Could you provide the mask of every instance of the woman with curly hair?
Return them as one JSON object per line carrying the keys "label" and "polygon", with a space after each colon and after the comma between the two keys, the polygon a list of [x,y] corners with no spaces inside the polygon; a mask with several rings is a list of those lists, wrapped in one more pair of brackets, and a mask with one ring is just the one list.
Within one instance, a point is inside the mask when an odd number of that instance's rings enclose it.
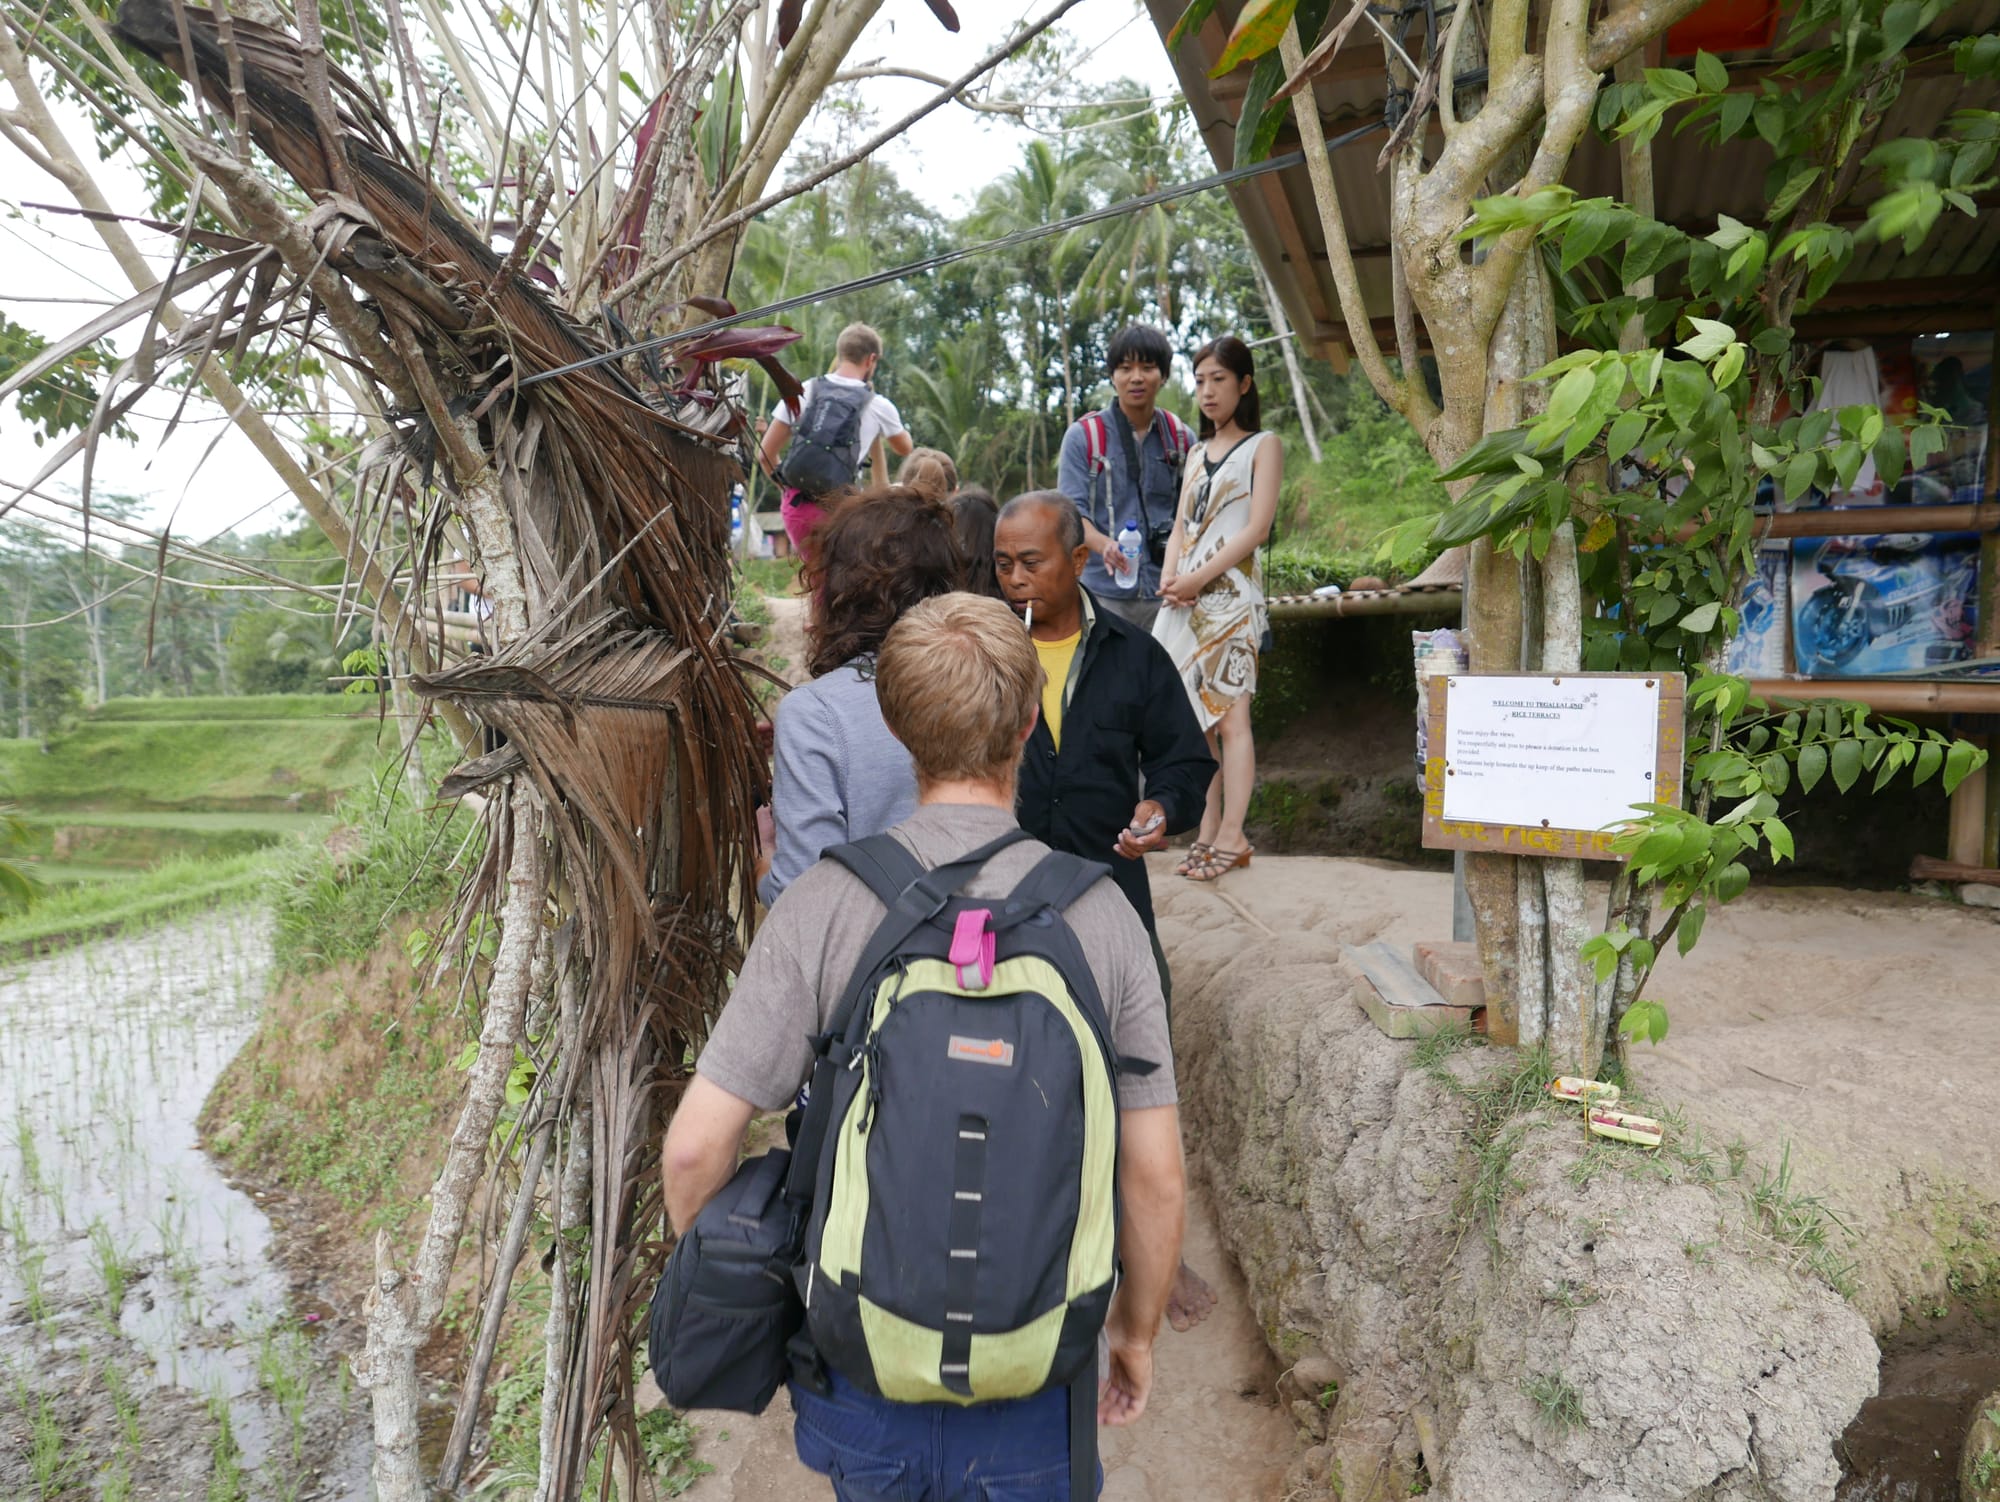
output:
{"label": "woman with curly hair", "polygon": [[896,485],[849,496],[817,527],[801,581],[814,610],[808,630],[808,682],[795,687],[779,702],[774,729],[773,836],[767,869],[759,869],[759,898],[768,905],[830,847],[883,831],[913,813],[917,791],[910,756],[881,720],[873,677],[874,655],[893,624],[915,603],[958,589],[963,565],[948,507],[912,489]]}

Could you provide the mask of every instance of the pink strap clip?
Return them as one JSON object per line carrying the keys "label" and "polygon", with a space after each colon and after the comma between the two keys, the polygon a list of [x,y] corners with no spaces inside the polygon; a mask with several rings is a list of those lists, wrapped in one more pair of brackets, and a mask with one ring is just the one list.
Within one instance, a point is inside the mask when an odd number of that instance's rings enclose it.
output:
{"label": "pink strap clip", "polygon": [[[996,936],[986,928],[991,916],[990,909],[973,909],[962,912],[957,919],[948,958],[957,971],[958,985],[971,990],[984,990],[991,982],[995,968]],[[967,973],[975,967],[978,979],[974,981]]]}

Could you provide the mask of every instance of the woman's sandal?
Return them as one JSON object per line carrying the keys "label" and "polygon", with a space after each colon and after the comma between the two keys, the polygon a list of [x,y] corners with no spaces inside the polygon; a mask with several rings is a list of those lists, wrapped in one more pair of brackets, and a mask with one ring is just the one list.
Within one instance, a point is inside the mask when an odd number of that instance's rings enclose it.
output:
{"label": "woman's sandal", "polygon": [[1191,867],[1187,874],[1188,880],[1200,882],[1213,882],[1231,870],[1249,866],[1255,846],[1247,846],[1242,850],[1232,852],[1209,846],[1201,862]]}
{"label": "woman's sandal", "polygon": [[1174,874],[1184,877],[1189,876],[1192,870],[1201,865],[1212,851],[1212,846],[1198,840],[1190,844],[1182,860],[1174,869]]}

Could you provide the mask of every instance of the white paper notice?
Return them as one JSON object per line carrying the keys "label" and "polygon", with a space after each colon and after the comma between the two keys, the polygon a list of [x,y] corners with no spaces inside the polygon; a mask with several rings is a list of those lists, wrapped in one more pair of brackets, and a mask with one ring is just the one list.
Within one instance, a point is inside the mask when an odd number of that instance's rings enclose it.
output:
{"label": "white paper notice", "polygon": [[1446,737],[1443,818],[1455,822],[1592,831],[1633,818],[1632,804],[1657,801],[1653,775],[1656,770],[1660,677],[1561,677],[1454,675],[1447,680]]}

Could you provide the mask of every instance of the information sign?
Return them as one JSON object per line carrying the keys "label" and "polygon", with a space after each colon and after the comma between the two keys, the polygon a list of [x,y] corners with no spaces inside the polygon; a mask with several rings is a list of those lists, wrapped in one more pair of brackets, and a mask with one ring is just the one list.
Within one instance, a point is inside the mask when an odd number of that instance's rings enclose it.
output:
{"label": "information sign", "polygon": [[1428,709],[1430,719],[1423,834],[1425,847],[1616,860],[1612,827],[1632,818],[1635,803],[1680,804],[1685,680],[1680,674],[1451,675],[1430,679]]}

